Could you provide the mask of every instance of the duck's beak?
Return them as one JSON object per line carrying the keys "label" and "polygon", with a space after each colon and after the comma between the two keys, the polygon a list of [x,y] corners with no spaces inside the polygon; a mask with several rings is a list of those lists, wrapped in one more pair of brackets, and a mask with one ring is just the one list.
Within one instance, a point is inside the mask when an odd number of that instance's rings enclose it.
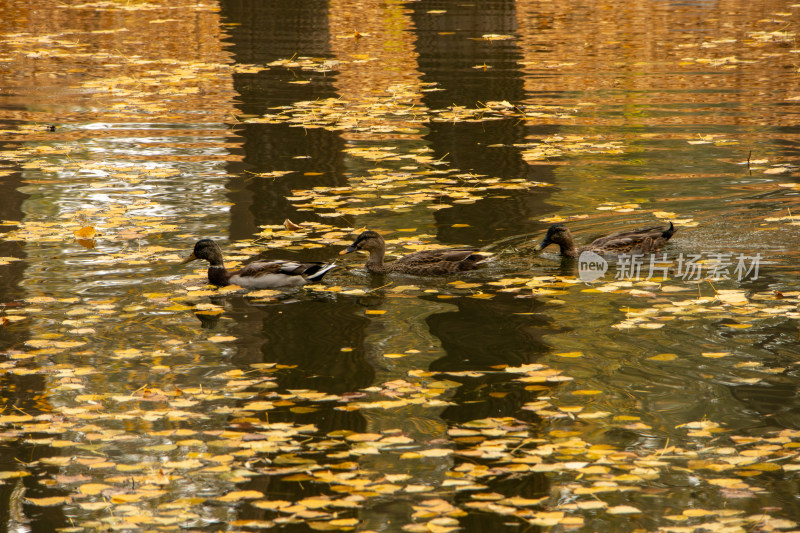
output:
{"label": "duck's beak", "polygon": [[552,244],[552,241],[547,237],[545,237],[541,242],[541,243],[537,245],[533,250],[537,252],[542,250],[551,244]]}
{"label": "duck's beak", "polygon": [[199,259],[194,255],[193,251],[187,258],[180,263],[181,265],[186,264],[190,262]]}
{"label": "duck's beak", "polygon": [[357,249],[359,249],[352,245],[350,245],[345,249],[340,252],[339,251],[339,255],[343,255],[356,251]]}

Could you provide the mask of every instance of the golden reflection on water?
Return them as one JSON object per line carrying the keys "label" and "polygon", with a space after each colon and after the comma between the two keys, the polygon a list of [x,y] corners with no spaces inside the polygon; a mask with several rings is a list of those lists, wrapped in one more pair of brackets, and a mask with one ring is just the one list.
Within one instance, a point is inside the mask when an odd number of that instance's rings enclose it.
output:
{"label": "golden reflection on water", "polygon": [[[24,481],[28,498],[70,494],[50,517],[30,509],[33,524],[95,528],[121,521],[150,526],[223,524],[235,516],[254,528],[310,520],[327,529],[334,517],[270,512],[269,500],[351,494],[344,514],[372,527],[406,525],[480,530],[484,521],[549,525],[542,511],[564,512],[562,526],[629,528],[626,516],[569,506],[583,489],[608,506],[635,506],[644,529],[664,528],[684,507],[727,506],[755,513],[764,498],[783,508],[764,519],[798,520],[790,492],[768,479],[769,469],[735,470],[709,450],[709,470],[742,482],[728,492],[704,484],[687,504],[685,470],[622,462],[602,476],[604,445],[636,454],[675,446],[693,452],[730,434],[756,436],[795,426],[796,279],[797,65],[797,7],[789,3],[495,2],[473,5],[333,1],[326,4],[170,3],[61,3],[9,1],[0,6],[0,58],[6,67],[0,93],[3,128],[3,233],[16,232],[1,244],[0,283],[8,297],[2,324],[6,403],[30,418],[8,419],[2,470],[35,474]],[[207,293],[178,261],[200,236],[259,241],[244,250],[327,260],[347,241],[345,232],[364,226],[385,230],[398,254],[417,241],[491,246],[499,259],[461,285],[445,280],[368,279],[359,269],[363,257],[347,259],[322,288],[255,299]],[[686,292],[675,295],[649,285],[601,291],[576,283],[529,281],[532,275],[574,276],[574,265],[562,264],[552,252],[534,257],[531,243],[551,221],[566,220],[580,238],[668,218],[680,229],[668,253],[765,251],[764,276],[756,282],[672,283]],[[794,436],[783,436],[781,453],[759,448],[764,464],[796,463]],[[263,494],[262,507],[216,497],[242,488]],[[712,300],[724,289],[748,290],[748,307]],[[636,313],[650,316],[653,329],[613,327]],[[291,236],[279,230],[284,218],[321,227]],[[410,508],[434,496],[446,500],[439,516]],[[662,492],[660,503],[641,496],[636,475]],[[548,498],[540,505],[485,504],[503,498]],[[75,241],[74,232],[90,224],[97,231],[90,243]],[[26,467],[33,455],[49,460],[47,474]],[[105,499],[80,484],[109,480]],[[297,115],[282,123],[267,118],[297,105]],[[314,464],[350,475],[331,481]],[[532,371],[521,383],[503,365]],[[608,497],[595,488],[604,483],[623,488]],[[326,121],[324,102],[343,102]],[[552,445],[559,460],[538,466]],[[224,247],[233,263],[241,241]],[[727,427],[702,434],[704,421]],[[792,484],[792,469],[773,474]],[[743,444],[725,440],[738,458]],[[597,470],[578,472],[587,457]],[[157,500],[181,501],[181,512]]]}

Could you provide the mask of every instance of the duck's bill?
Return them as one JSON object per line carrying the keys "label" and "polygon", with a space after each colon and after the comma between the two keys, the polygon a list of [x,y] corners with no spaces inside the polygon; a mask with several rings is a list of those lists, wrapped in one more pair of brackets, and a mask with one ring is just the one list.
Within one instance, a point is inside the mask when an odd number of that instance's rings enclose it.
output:
{"label": "duck's bill", "polygon": [[181,264],[186,264],[190,262],[199,259],[193,254],[195,253],[191,253],[187,258],[180,263]]}
{"label": "duck's bill", "polygon": [[537,252],[542,250],[548,246],[552,243],[549,239],[545,238],[542,242],[537,245],[533,250]]}
{"label": "duck's bill", "polygon": [[339,251],[339,255],[344,255],[355,251],[358,249],[354,246],[350,245],[345,249],[340,252]]}

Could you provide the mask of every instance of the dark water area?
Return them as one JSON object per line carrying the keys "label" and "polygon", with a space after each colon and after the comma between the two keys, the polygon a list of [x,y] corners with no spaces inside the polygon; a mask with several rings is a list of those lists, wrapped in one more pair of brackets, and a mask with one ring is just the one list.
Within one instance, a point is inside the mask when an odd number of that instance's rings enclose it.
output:
{"label": "dark water area", "polygon": [[[0,531],[256,531],[261,529],[391,531],[786,531],[800,528],[797,488],[800,465],[798,226],[798,6],[789,2],[593,3],[391,1],[98,3],[0,1],[0,305],[0,384]],[[552,223],[566,223],[580,245],[606,233],[672,222],[678,231],[658,255],[670,275],[656,276],[648,257],[635,276],[623,257],[609,260],[604,276],[587,284],[581,263],[535,247]],[[203,236],[219,241],[229,266],[256,258],[338,262],[320,285],[248,293],[206,287],[206,265],[179,265]],[[495,254],[482,269],[454,276],[372,275],[365,270],[363,254],[338,255],[365,227],[383,233],[391,258],[431,246],[473,246]]]}

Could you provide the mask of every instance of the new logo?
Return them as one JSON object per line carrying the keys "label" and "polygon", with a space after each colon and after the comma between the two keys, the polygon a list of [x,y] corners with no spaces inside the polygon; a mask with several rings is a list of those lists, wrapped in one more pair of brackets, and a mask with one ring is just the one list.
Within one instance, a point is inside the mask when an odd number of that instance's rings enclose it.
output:
{"label": "new logo", "polygon": [[578,258],[578,269],[579,279],[584,282],[589,282],[594,281],[603,276],[608,269],[608,263],[603,257],[596,253],[591,251],[583,251]]}

